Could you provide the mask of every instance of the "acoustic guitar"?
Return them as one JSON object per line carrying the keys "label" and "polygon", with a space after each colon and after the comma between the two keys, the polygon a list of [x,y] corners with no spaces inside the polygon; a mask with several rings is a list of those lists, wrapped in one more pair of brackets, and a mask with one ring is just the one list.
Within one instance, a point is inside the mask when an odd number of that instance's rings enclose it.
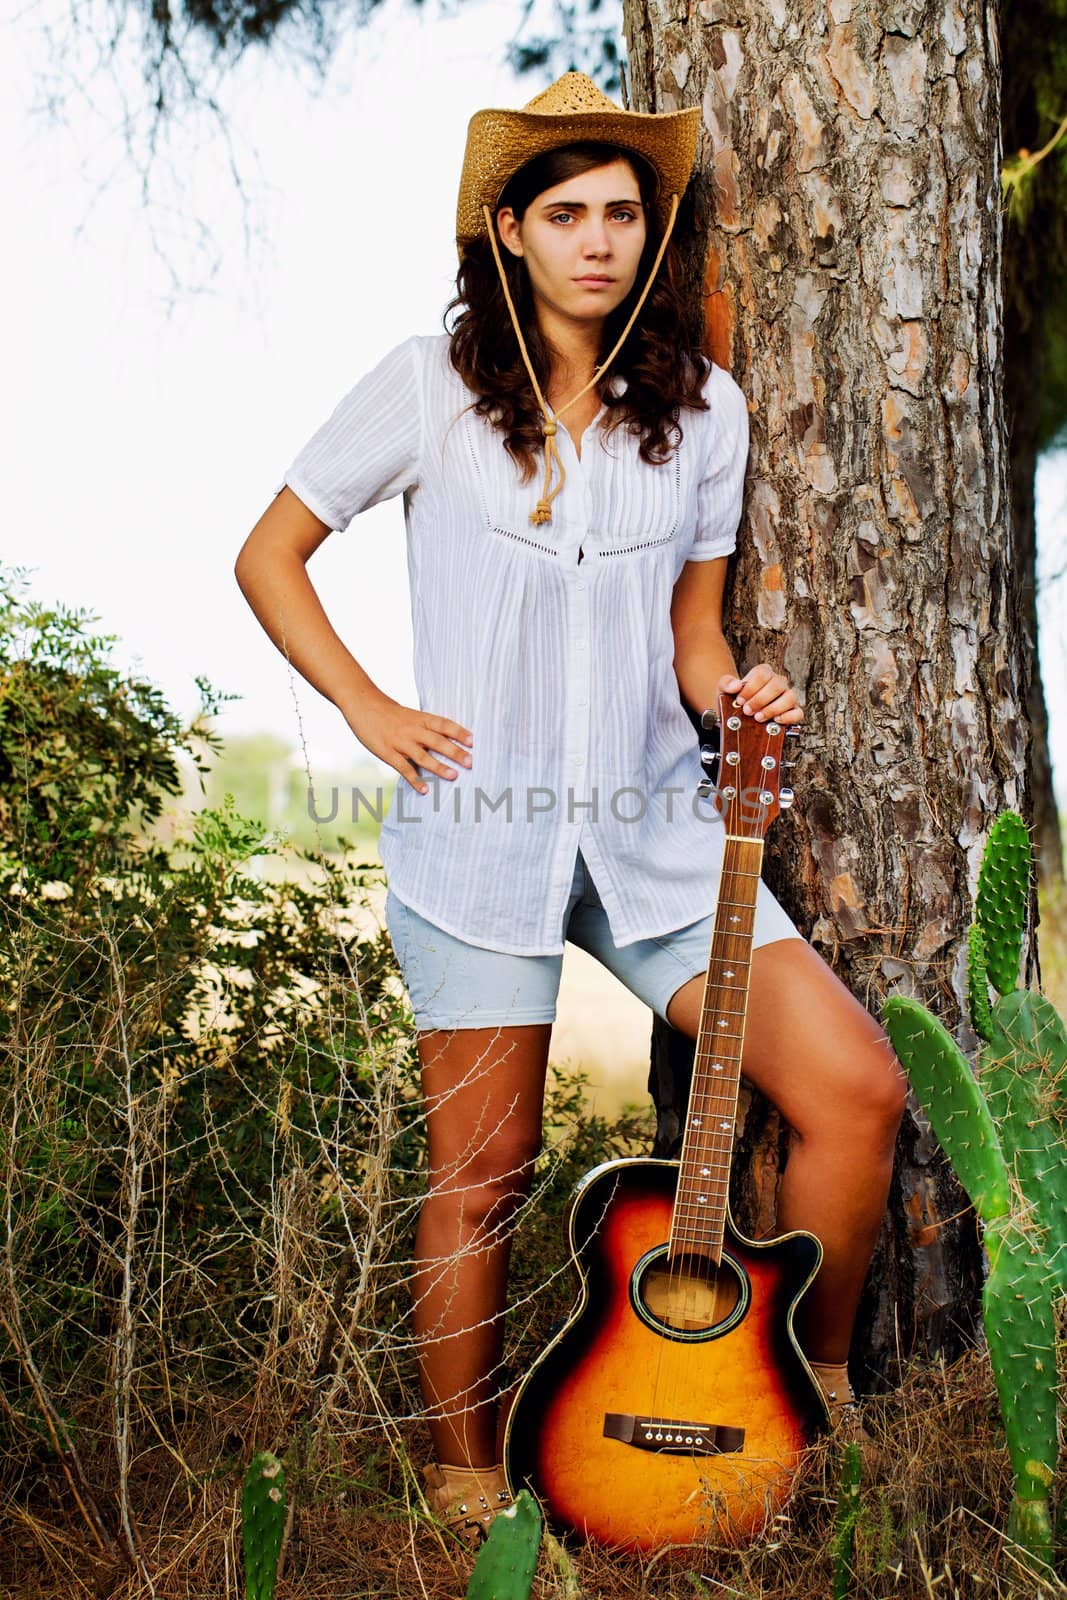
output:
{"label": "acoustic guitar", "polygon": [[[711,943],[680,1159],[620,1159],[589,1171],[572,1194],[564,1226],[580,1290],[570,1317],[520,1381],[504,1429],[504,1461],[511,1489],[532,1488],[556,1533],[573,1533],[608,1548],[652,1550],[666,1545],[706,1541],[735,1547],[757,1538],[789,1499],[802,1450],[827,1420],[826,1403],[794,1335],[794,1312],[823,1259],[815,1236],[799,1230],[757,1242],[738,1233],[730,1214],[729,1186],[757,892],[766,830],[793,795],[781,782],[783,758],[798,730],[742,716],[720,695],[717,720],[705,710],[701,727],[720,726],[717,803],[726,825],[725,854]],[[710,779],[703,778],[697,792],[711,793]]]}

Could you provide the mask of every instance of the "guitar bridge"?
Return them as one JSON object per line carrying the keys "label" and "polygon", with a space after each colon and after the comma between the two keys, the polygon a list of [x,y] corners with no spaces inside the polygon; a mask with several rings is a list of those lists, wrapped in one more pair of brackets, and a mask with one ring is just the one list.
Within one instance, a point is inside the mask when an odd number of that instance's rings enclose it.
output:
{"label": "guitar bridge", "polygon": [[743,1448],[745,1432],[743,1428],[715,1424],[680,1421],[631,1414],[607,1413],[604,1418],[603,1434],[639,1449],[655,1453],[696,1456],[738,1452]]}

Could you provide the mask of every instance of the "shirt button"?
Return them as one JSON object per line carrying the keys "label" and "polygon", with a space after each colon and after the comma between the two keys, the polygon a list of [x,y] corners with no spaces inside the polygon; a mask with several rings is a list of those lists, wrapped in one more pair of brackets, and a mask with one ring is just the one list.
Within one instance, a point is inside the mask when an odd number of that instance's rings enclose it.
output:
{"label": "shirt button", "polygon": [[575,646],[580,649],[584,649],[587,641],[583,638],[577,638],[575,641]]}
{"label": "shirt button", "polygon": [[577,765],[583,765],[585,762],[585,755],[579,754],[574,757],[574,759]]}

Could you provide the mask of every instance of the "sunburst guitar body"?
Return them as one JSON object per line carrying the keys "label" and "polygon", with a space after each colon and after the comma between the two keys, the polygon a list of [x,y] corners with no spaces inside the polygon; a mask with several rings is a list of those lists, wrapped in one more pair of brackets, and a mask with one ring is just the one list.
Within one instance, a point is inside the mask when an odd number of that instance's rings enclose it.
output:
{"label": "sunburst guitar body", "polygon": [[789,1500],[802,1452],[827,1418],[825,1402],[794,1334],[794,1312],[823,1259],[815,1236],[797,1231],[754,1242],[733,1227],[728,1197],[757,888],[765,828],[792,795],[778,783],[789,730],[732,714],[725,697],[720,697],[719,801],[726,825],[725,850],[680,1160],[625,1160],[606,1163],[586,1175],[573,1194],[567,1216],[568,1243],[581,1288],[573,1313],[518,1385],[504,1431],[504,1462],[513,1492],[526,1485],[538,1496],[553,1527],[613,1549],[651,1549],[696,1542],[740,1547],[766,1532]]}
{"label": "sunburst guitar body", "polygon": [[609,1547],[653,1549],[677,1542],[747,1543],[764,1531],[788,1499],[800,1454],[826,1416],[819,1393],[792,1333],[792,1310],[818,1268],[822,1251],[814,1235],[796,1232],[763,1242],[746,1240],[727,1219],[720,1265],[698,1256],[669,1266],[666,1251],[679,1167],[675,1161],[615,1161],[589,1172],[572,1199],[568,1220],[570,1243],[582,1283],[578,1308],[523,1381],[510,1413],[504,1445],[511,1482],[533,1486],[555,1527]]}

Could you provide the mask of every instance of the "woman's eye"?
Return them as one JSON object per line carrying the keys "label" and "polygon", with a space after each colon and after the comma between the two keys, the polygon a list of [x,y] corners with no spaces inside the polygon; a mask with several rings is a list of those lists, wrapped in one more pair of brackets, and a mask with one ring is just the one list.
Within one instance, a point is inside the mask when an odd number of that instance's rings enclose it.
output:
{"label": "woman's eye", "polygon": [[[626,209],[627,210],[620,209],[611,215],[614,217],[623,217],[629,221],[635,220],[635,214],[632,210]],[[554,223],[567,219],[572,219],[575,214],[561,212],[553,214],[550,220]]]}

